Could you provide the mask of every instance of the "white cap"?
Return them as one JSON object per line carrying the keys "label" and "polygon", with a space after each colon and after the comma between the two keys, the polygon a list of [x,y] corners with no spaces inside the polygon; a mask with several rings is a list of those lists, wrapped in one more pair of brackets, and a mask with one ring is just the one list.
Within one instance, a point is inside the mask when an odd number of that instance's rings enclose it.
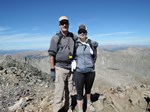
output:
{"label": "white cap", "polygon": [[63,20],[67,20],[69,19],[65,16],[61,16],[59,19],[59,22]]}

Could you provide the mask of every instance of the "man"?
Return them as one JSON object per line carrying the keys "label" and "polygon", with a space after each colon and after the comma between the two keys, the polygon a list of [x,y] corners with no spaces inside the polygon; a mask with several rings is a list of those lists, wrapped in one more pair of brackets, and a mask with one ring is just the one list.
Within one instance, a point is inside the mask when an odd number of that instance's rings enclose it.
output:
{"label": "man", "polygon": [[[69,101],[70,99],[71,91],[72,93],[73,89],[72,75],[70,71],[71,69],[71,62],[74,56],[74,51],[75,41],[77,38],[77,36],[73,35],[74,34],[68,31],[69,27],[69,19],[65,16],[61,16],[59,19],[59,24],[60,32],[53,36],[51,40],[50,47],[48,51],[48,52],[50,56],[50,64],[51,74],[50,74],[52,79],[55,80],[55,84],[54,99],[53,112],[60,112],[63,104],[63,99],[65,95],[65,102],[63,107],[66,111],[71,108],[70,107],[71,102]],[[55,74],[56,72],[56,76]]]}

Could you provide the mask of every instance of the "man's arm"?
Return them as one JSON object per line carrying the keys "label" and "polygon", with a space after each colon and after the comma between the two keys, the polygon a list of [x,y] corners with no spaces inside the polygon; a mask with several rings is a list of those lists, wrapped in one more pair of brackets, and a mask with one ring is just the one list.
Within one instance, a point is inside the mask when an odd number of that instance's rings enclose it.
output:
{"label": "man's arm", "polygon": [[52,55],[50,55],[50,66],[51,68],[49,69],[55,69],[55,57]]}
{"label": "man's arm", "polygon": [[55,57],[52,55],[50,55],[50,75],[53,82],[55,81]]}
{"label": "man's arm", "polygon": [[50,58],[50,66],[52,69],[55,68],[55,56],[57,52],[58,36],[57,38],[57,36],[53,36],[50,43],[50,47],[49,47],[48,51]]}
{"label": "man's arm", "polygon": [[48,52],[50,56],[50,75],[52,80],[55,81],[55,56],[57,52],[57,46],[58,38],[54,36],[53,36],[51,40],[50,45]]}

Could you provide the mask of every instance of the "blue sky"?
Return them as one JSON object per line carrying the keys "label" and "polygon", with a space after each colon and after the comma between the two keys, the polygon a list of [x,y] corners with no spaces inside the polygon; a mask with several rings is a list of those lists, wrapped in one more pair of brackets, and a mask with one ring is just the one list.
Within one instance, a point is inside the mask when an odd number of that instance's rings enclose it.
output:
{"label": "blue sky", "polygon": [[25,49],[33,49],[40,50],[42,49],[47,50],[49,47],[50,39],[55,33],[59,31],[58,20],[60,16],[65,15],[69,18],[70,22],[70,26],[69,30],[77,34],[77,29],[80,24],[85,24],[88,29],[88,37],[94,40],[98,41],[100,46],[105,45],[150,45],[150,0],[0,0],[0,50]]}

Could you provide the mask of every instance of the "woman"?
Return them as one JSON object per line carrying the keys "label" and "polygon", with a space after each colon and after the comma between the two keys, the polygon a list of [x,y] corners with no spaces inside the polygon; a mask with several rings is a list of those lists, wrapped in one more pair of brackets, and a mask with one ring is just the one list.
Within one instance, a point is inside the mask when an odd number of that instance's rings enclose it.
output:
{"label": "woman", "polygon": [[77,102],[78,110],[79,112],[83,112],[83,92],[85,88],[85,94],[87,102],[87,110],[94,112],[95,110],[94,106],[92,105],[91,98],[91,88],[92,88],[95,77],[95,73],[94,69],[95,61],[96,57],[94,55],[96,52],[97,54],[96,49],[98,45],[98,43],[90,40],[90,39],[87,38],[87,33],[88,33],[85,25],[80,25],[78,31],[78,35],[79,37],[76,44],[76,48],[75,61],[73,65],[77,66],[76,67],[74,75],[75,84],[77,92]]}

